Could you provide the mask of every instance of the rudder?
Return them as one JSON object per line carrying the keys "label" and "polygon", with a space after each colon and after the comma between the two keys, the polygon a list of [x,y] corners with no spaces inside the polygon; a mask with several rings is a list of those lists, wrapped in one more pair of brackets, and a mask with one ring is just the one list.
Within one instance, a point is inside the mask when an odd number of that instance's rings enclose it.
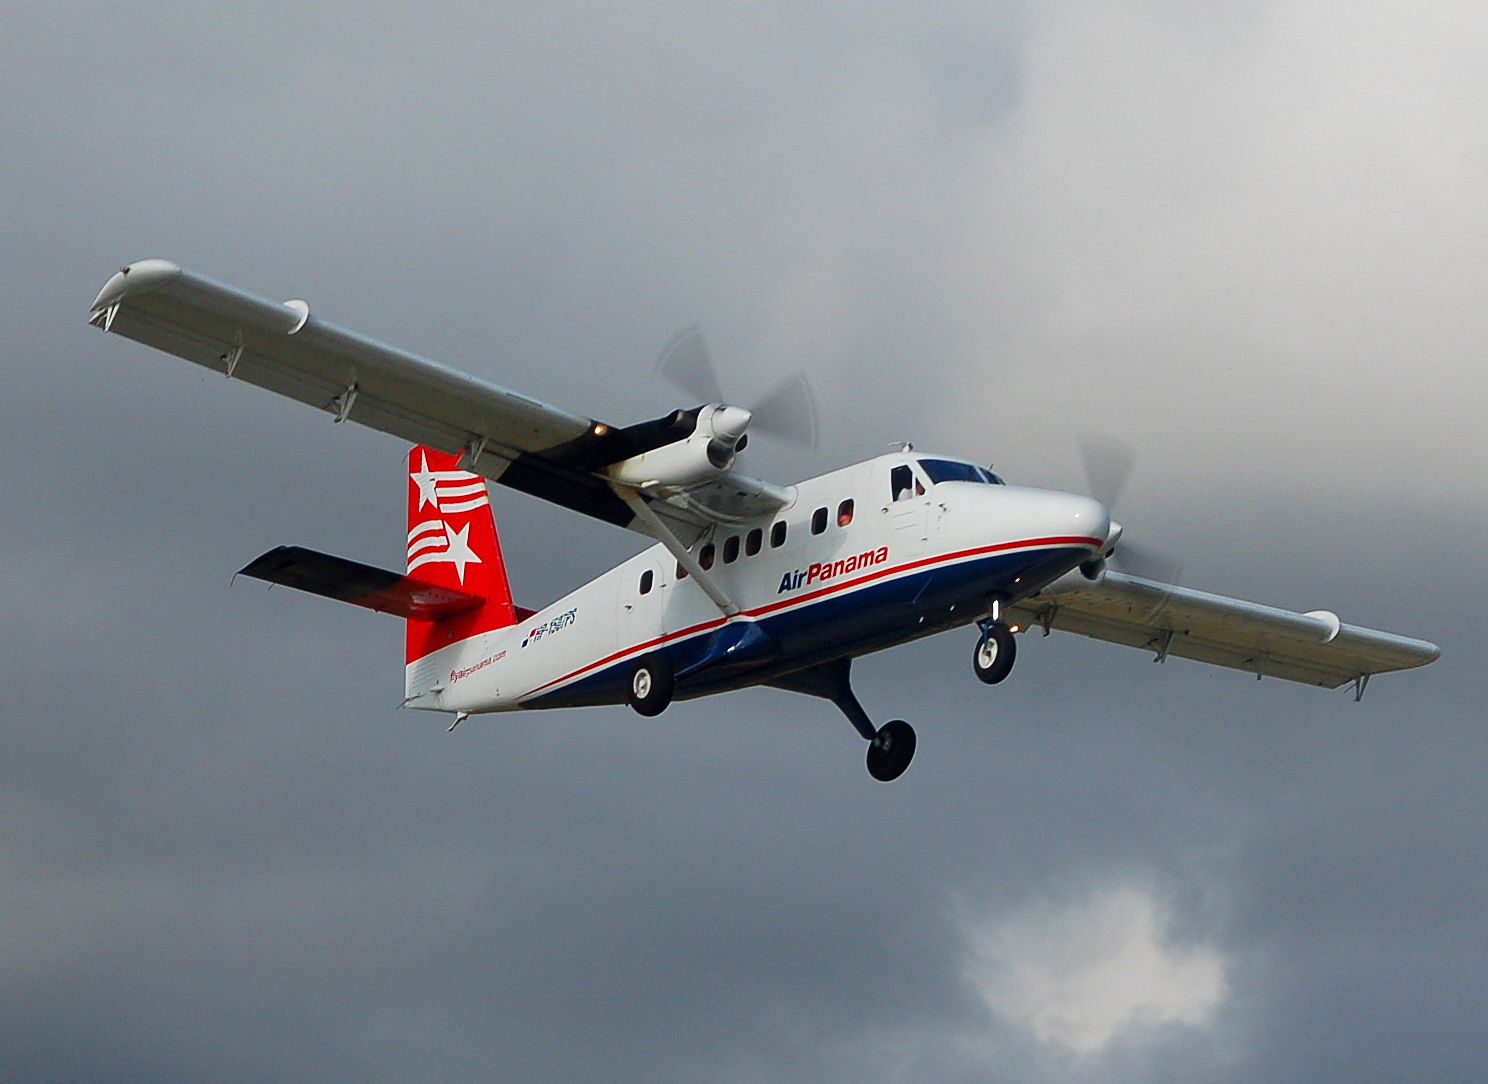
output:
{"label": "rudder", "polygon": [[[430,621],[409,619],[406,628],[406,661],[409,667],[438,649],[482,633],[514,625],[518,620],[484,479],[459,467],[459,457],[418,445],[410,452],[407,488],[407,573],[418,580],[481,597],[484,603],[471,610]],[[410,697],[425,690],[408,689]]]}

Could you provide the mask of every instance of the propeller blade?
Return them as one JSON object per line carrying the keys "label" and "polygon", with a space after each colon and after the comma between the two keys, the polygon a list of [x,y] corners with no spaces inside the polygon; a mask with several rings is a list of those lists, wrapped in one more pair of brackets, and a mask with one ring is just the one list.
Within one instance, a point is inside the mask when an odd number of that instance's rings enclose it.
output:
{"label": "propeller blade", "polygon": [[705,340],[700,330],[694,326],[683,330],[673,337],[661,353],[657,363],[657,371],[676,385],[704,404],[721,403],[724,399]]}
{"label": "propeller blade", "polygon": [[1135,461],[1135,452],[1129,445],[1109,435],[1085,434],[1080,437],[1080,452],[1086,474],[1090,494],[1110,511],[1114,509],[1129,478]]}
{"label": "propeller blade", "polygon": [[[814,450],[817,445],[817,421],[814,395],[803,376],[797,374],[781,381],[756,405],[750,408],[753,418],[751,425],[752,431],[777,438],[794,446]],[[676,334],[663,350],[657,362],[657,372],[704,404],[727,403],[701,329],[693,325]]]}
{"label": "propeller blade", "polygon": [[815,450],[817,446],[817,423],[815,399],[809,384],[799,373],[783,380],[752,408],[754,430],[774,437],[799,448]]}
{"label": "propeller blade", "polygon": [[[1131,475],[1136,458],[1134,449],[1123,441],[1106,434],[1083,434],[1080,439],[1080,452],[1091,494],[1110,511],[1114,508]],[[1128,541],[1123,536],[1114,549],[1111,559],[1122,572],[1167,586],[1175,584],[1181,575],[1181,565],[1165,555],[1140,544]]]}

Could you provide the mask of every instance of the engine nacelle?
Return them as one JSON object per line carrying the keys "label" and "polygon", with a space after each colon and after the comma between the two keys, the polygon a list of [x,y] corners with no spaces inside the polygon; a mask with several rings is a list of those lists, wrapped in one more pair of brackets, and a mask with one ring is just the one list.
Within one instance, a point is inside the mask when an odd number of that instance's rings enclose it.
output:
{"label": "engine nacelle", "polygon": [[716,404],[700,407],[694,432],[685,438],[613,464],[606,471],[615,481],[640,488],[684,489],[706,481],[729,469],[747,440],[746,431],[752,414],[744,408]]}
{"label": "engine nacelle", "polygon": [[1093,557],[1065,573],[1037,593],[1042,596],[1053,596],[1098,586],[1103,582],[1107,570],[1105,558],[1101,557]]}
{"label": "engine nacelle", "polygon": [[1064,574],[1040,590],[1039,594],[1048,596],[1062,594],[1098,586],[1103,582],[1107,571],[1107,560],[1122,535],[1122,526],[1112,520],[1105,542],[1100,552]]}

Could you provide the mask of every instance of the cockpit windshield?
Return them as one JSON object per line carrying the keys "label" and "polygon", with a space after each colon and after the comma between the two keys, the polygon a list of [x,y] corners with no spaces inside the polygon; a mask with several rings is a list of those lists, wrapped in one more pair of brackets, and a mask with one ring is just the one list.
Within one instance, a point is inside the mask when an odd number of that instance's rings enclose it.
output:
{"label": "cockpit windshield", "polygon": [[919,464],[932,483],[956,481],[998,485],[1005,484],[1002,478],[996,474],[975,464],[957,461],[940,459],[919,459]]}

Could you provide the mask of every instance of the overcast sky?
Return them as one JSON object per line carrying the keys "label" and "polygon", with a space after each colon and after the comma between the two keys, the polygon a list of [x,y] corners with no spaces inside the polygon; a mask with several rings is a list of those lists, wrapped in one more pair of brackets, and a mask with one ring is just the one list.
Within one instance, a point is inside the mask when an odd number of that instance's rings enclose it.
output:
{"label": "overcast sky", "polygon": [[[1482,699],[1484,478],[1479,443],[1488,376],[1488,20],[1481,3],[1312,0],[780,4],[578,3],[484,4],[6,5],[3,136],[0,594],[9,615],[0,754],[0,1075],[10,1079],[1177,1081],[1481,1079],[1488,1074],[1488,815]],[[229,577],[270,545],[294,542],[389,566],[402,559],[402,445],[86,327],[87,305],[115,267],[151,255],[169,259],[582,413],[625,424],[683,405],[651,368],[671,333],[699,321],[740,401],[799,367],[815,382],[823,437],[813,454],[751,447],[749,467],[782,483],[866,457],[899,439],[991,462],[1014,481],[1080,489],[1079,434],[1109,432],[1140,453],[1118,512],[1130,537],[1178,556],[1189,585],[1431,639],[1444,657],[1428,669],[1376,679],[1364,701],[1064,636],[1025,638],[1014,677],[990,690],[971,675],[971,630],[861,660],[856,683],[872,714],[910,718],[921,740],[913,768],[890,787],[865,775],[860,739],[828,704],[765,689],[679,704],[655,721],[615,708],[473,719],[451,736],[442,717],[402,710],[399,623]],[[501,490],[495,503],[518,601],[539,606],[639,547],[637,538]]]}

